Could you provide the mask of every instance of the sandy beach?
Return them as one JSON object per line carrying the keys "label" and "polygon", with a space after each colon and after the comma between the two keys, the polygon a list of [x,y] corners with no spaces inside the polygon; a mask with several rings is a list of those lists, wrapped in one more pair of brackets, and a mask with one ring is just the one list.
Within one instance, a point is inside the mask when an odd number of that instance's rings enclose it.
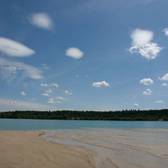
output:
{"label": "sandy beach", "polygon": [[1,131],[0,134],[0,168],[72,168],[92,168],[92,160],[93,162],[91,153],[84,149],[76,148],[74,148],[59,144],[54,144],[46,141],[40,137],[42,133],[43,132],[11,132],[9,131],[5,132]]}
{"label": "sandy beach", "polygon": [[168,167],[168,129],[127,129],[123,130],[119,129],[86,129],[84,130],[68,130],[46,131],[28,132],[16,131],[0,131],[0,167],[5,168],[38,168],[36,167],[45,168],[95,168],[159,168],[164,168]]}

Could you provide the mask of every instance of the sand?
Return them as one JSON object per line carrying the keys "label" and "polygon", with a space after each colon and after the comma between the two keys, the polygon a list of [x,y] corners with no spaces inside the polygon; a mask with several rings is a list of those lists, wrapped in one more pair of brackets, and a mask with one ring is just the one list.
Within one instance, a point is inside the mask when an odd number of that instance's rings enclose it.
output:
{"label": "sand", "polygon": [[54,144],[46,141],[39,136],[43,133],[41,132],[2,132],[1,130],[0,135],[0,168],[80,168],[92,168],[94,164],[92,162],[92,156],[87,150],[74,148],[63,145],[58,144]]}
{"label": "sand", "polygon": [[168,168],[168,129],[127,129],[123,130],[119,129],[86,129],[84,130],[65,130],[49,131],[27,132],[6,132],[0,131],[0,168],[92,168],[161,168]]}

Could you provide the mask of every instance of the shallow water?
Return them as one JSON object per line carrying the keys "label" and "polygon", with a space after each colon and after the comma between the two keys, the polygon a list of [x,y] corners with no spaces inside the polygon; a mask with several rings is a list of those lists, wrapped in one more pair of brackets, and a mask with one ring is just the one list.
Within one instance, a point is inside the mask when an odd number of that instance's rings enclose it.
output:
{"label": "shallow water", "polygon": [[164,168],[168,167],[168,129],[157,129],[153,128],[147,129],[114,129],[108,128],[110,129],[87,129],[73,130],[45,131],[44,135],[42,136],[45,140],[53,143],[57,143],[73,147],[84,148],[92,152],[94,156],[96,168]]}
{"label": "shallow water", "polygon": [[136,128],[168,128],[168,121],[98,121],[78,120],[44,120],[18,119],[0,119],[0,130],[46,130],[65,129],[72,129],[91,128],[117,128],[121,129]]}

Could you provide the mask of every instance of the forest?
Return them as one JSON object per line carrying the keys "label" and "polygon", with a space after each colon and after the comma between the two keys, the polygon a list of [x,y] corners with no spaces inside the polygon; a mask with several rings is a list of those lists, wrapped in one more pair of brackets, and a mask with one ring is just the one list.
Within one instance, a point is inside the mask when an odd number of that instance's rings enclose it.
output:
{"label": "forest", "polygon": [[161,109],[159,110],[133,110],[113,111],[73,111],[69,110],[53,111],[14,111],[4,112],[0,112],[0,118],[17,119],[43,119],[62,120],[116,120],[135,121],[168,121],[168,109]]}

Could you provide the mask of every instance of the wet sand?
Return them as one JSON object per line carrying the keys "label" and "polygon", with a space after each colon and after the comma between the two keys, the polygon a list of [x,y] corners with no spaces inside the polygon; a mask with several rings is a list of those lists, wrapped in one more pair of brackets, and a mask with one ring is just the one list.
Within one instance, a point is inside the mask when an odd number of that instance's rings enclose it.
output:
{"label": "wet sand", "polygon": [[0,167],[5,168],[38,168],[36,167],[45,168],[91,168],[89,167],[96,168],[168,168],[168,129],[127,129],[123,130],[119,129],[86,129],[84,130],[59,130],[55,131],[33,132],[0,132]]}

